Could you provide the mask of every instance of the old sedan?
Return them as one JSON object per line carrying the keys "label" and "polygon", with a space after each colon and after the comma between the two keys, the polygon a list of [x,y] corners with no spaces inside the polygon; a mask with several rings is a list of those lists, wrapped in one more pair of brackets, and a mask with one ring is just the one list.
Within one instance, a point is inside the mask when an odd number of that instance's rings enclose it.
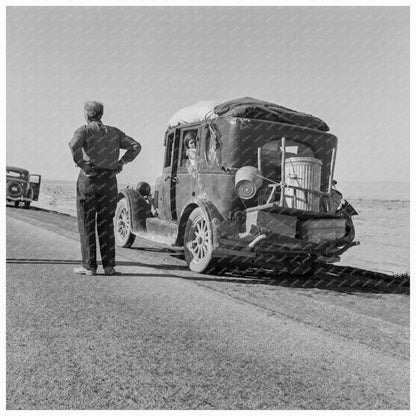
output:
{"label": "old sedan", "polygon": [[41,175],[30,174],[28,170],[16,167],[6,166],[6,201],[10,202],[14,202],[15,207],[18,207],[20,202],[24,202],[24,207],[28,210],[32,201],[38,201],[41,181]]}
{"label": "old sedan", "polygon": [[148,183],[140,182],[136,188],[121,190],[115,219],[116,239],[119,246],[127,247],[132,244],[136,235],[183,247],[186,261],[191,270],[205,274],[231,262],[287,269],[292,274],[306,274],[317,261],[330,263],[339,261],[341,254],[354,245],[354,227],[351,217],[357,213],[334,187],[335,182],[333,178],[338,138],[329,132],[326,123],[316,117],[252,98],[243,98],[214,105],[209,109],[206,102],[181,110],[170,121],[164,138],[165,152],[161,175],[157,178],[153,193]]}

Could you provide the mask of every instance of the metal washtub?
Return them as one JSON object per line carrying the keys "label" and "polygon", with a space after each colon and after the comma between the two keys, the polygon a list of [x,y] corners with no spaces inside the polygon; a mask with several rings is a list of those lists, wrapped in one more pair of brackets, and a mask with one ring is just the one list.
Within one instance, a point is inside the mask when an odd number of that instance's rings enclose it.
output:
{"label": "metal washtub", "polygon": [[[311,211],[319,211],[320,202],[320,198],[319,194],[307,191],[320,191],[321,181],[321,174],[322,162],[318,159],[307,157],[293,157],[285,160],[285,183],[288,186],[285,191],[285,204],[290,208]],[[303,189],[296,189],[298,188],[305,188]]]}

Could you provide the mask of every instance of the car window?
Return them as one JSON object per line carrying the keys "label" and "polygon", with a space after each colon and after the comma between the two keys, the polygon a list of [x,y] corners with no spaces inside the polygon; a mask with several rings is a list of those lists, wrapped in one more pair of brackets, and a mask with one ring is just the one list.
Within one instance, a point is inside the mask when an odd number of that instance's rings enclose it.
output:
{"label": "car window", "polygon": [[[261,161],[263,174],[270,179],[276,181],[280,180],[282,153],[282,141],[280,140],[273,140],[266,143],[261,150]],[[314,152],[308,145],[291,140],[286,140],[286,144],[285,148],[286,152],[286,159],[293,157],[314,157]]]}
{"label": "car window", "polygon": [[165,168],[171,166],[172,160],[172,154],[174,137],[174,133],[170,133],[167,137],[166,143],[165,156],[164,166]]}
{"label": "car window", "polygon": [[189,129],[181,131],[180,148],[180,166],[185,166],[189,165],[190,153],[189,154],[190,145],[190,141],[194,142],[195,149],[199,148],[198,147],[198,143],[199,139],[197,136],[197,129]]}
{"label": "car window", "polygon": [[215,132],[212,128],[210,128],[207,135],[206,140],[206,156],[208,164],[211,165],[218,161],[219,154],[218,150],[220,146],[217,136]]}
{"label": "car window", "polygon": [[11,176],[17,178],[23,178],[24,176],[24,174],[20,172],[10,171],[6,171],[6,175]]}
{"label": "car window", "polygon": [[[302,143],[290,140],[286,140],[286,158],[295,157],[314,157],[314,153],[312,148]],[[262,148],[262,153],[266,154],[271,155],[274,159],[279,160],[279,164],[281,164],[282,148],[282,144],[281,140],[273,140],[266,143]]]}

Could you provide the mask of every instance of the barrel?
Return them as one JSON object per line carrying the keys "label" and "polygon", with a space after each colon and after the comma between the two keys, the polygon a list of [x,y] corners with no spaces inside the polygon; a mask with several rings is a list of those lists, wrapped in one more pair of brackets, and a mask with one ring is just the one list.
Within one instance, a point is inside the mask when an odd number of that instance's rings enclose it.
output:
{"label": "barrel", "polygon": [[[286,185],[305,188],[309,190],[320,191],[322,162],[318,159],[307,157],[293,157],[285,160],[285,181]],[[285,190],[285,200],[288,207],[302,210],[315,211],[319,211],[319,203],[320,199],[318,194],[313,193],[288,187]]]}
{"label": "barrel", "polygon": [[240,198],[245,199],[250,199],[254,197],[258,190],[263,184],[263,180],[261,172],[256,168],[252,166],[244,166],[236,172],[235,179],[235,188]]}

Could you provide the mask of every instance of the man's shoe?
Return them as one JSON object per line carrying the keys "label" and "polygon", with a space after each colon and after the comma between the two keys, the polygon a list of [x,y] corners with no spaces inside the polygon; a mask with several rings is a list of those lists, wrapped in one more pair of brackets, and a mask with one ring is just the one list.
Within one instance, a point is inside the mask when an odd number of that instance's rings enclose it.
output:
{"label": "man's shoe", "polygon": [[81,267],[75,268],[73,269],[74,273],[82,275],[92,276],[96,275],[96,270],[94,269],[88,269],[82,266]]}
{"label": "man's shoe", "polygon": [[104,268],[105,275],[109,275],[109,276],[117,274],[116,270],[112,266],[108,266]]}

